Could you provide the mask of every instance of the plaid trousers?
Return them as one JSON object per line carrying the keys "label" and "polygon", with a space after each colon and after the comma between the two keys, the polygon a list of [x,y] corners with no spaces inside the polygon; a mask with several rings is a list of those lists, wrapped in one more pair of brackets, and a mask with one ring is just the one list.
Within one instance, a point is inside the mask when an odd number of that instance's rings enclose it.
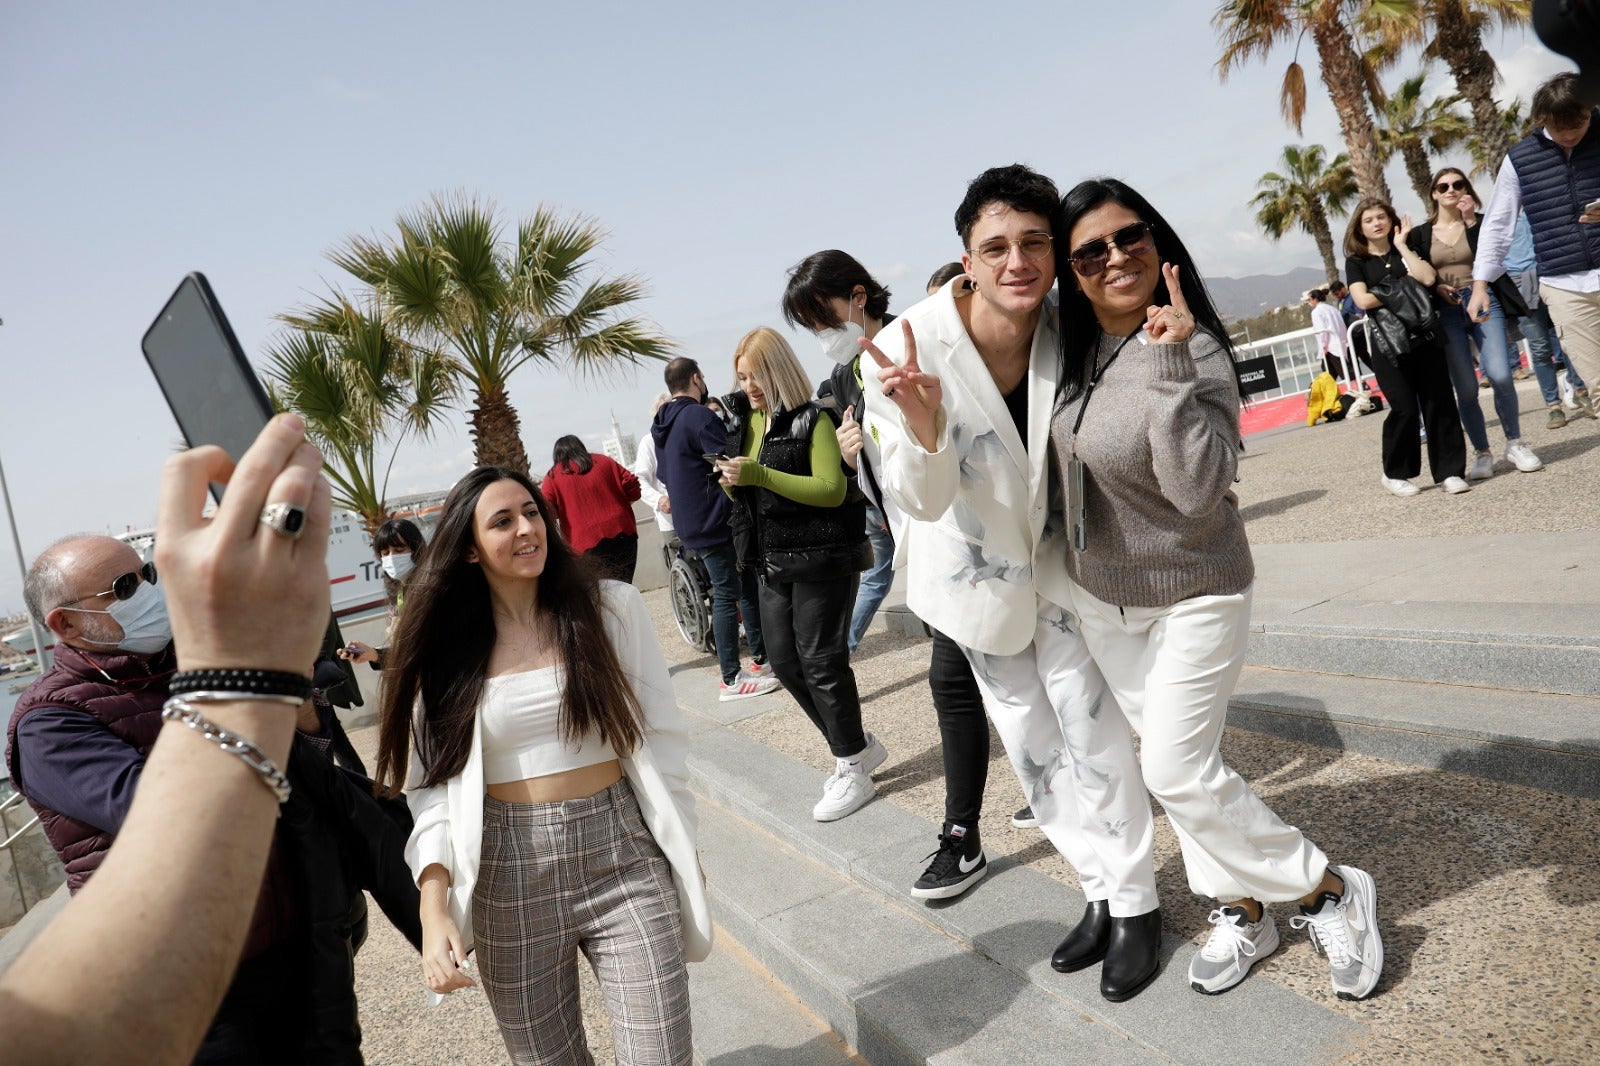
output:
{"label": "plaid trousers", "polygon": [[584,799],[542,804],[512,804],[485,797],[482,857],[471,906],[481,980],[513,1063],[584,1066],[594,1063],[585,1039],[579,1005],[577,951],[587,956],[605,997],[615,1045],[615,1061],[624,1066],[687,1066],[692,1060],[690,1013],[679,904],[669,865],[643,821],[631,786],[625,777],[602,792]]}

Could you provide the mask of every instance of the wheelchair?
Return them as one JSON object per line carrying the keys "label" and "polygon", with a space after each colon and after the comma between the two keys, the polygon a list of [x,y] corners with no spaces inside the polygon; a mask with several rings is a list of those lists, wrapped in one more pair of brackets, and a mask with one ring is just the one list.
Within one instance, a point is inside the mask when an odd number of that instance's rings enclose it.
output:
{"label": "wheelchair", "polygon": [[712,586],[709,574],[698,554],[673,537],[671,543],[664,544],[662,549],[667,568],[672,610],[679,633],[691,647],[704,652],[713,652],[715,648],[712,626]]}

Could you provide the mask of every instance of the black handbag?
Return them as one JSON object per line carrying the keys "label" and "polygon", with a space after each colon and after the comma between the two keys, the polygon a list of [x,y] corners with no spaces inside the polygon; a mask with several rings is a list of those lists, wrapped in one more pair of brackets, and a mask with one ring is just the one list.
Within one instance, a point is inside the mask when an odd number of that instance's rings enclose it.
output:
{"label": "black handbag", "polygon": [[1430,293],[1411,276],[1396,278],[1386,278],[1370,286],[1370,293],[1382,301],[1382,306],[1369,311],[1369,343],[1375,353],[1395,362],[1402,356],[1416,348],[1436,344],[1438,313]]}

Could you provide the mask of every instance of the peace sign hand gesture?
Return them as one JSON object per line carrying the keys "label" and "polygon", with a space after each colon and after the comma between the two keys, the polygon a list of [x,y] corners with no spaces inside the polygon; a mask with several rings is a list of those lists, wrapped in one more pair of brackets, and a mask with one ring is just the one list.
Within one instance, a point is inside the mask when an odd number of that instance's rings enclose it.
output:
{"label": "peace sign hand gesture", "polygon": [[1151,304],[1147,309],[1146,331],[1153,342],[1166,344],[1174,344],[1186,342],[1194,331],[1195,325],[1193,316],[1190,312],[1179,283],[1179,268],[1176,264],[1166,263],[1162,265],[1162,274],[1167,284],[1170,303],[1162,308]]}
{"label": "peace sign hand gesture", "polygon": [[942,404],[942,386],[937,376],[927,374],[920,369],[914,333],[910,322],[902,319],[902,330],[905,342],[905,362],[897,365],[871,341],[863,338],[860,342],[862,348],[879,365],[878,379],[885,395],[897,405],[924,450],[933,451],[936,445],[936,416]]}

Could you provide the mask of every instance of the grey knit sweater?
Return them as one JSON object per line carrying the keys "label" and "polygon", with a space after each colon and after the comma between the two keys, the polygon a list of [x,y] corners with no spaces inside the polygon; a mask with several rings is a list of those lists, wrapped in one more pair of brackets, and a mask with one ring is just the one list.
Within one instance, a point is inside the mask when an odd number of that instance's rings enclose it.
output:
{"label": "grey knit sweater", "polygon": [[[1086,467],[1087,545],[1083,552],[1068,549],[1068,569],[1072,579],[1098,599],[1121,606],[1166,607],[1197,596],[1237,594],[1248,587],[1255,576],[1252,557],[1232,485],[1237,467],[1238,393],[1230,361],[1216,338],[1197,330],[1186,344],[1145,344],[1139,338],[1129,343],[1096,386],[1076,442],[1076,454]],[[1065,471],[1075,445],[1072,431],[1082,397],[1057,409],[1050,433],[1063,480],[1061,499],[1066,500]],[[1124,338],[1102,336],[1094,365],[1103,366]]]}

